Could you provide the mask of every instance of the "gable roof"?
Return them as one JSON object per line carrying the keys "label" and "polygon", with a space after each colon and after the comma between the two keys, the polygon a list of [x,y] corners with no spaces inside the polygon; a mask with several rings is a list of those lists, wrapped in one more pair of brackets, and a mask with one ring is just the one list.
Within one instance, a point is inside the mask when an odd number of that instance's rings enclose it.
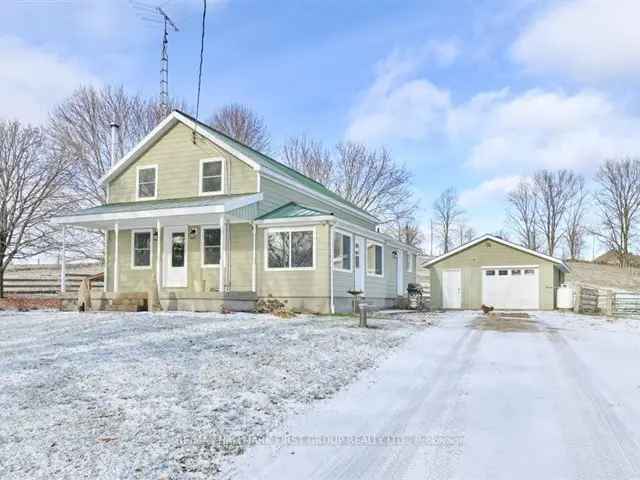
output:
{"label": "gable roof", "polygon": [[424,267],[428,267],[478,244],[486,240],[490,240],[503,245],[546,260],[556,264],[564,271],[569,271],[569,269],[565,263],[560,259],[529,249],[490,234],[485,234],[464,244],[449,252],[433,259],[423,265]]}
{"label": "gable roof", "polygon": [[365,210],[348,201],[318,182],[272,158],[250,147],[178,110],[174,110],[100,179],[101,183],[107,182],[118,175],[144,153],[154,143],[176,124],[181,123],[192,129],[196,128],[198,133],[206,138],[219,147],[251,166],[254,170],[259,171],[267,175],[294,181],[297,185],[318,195],[329,201],[366,218],[369,222],[380,223],[377,218]]}
{"label": "gable roof", "polygon": [[334,214],[302,206],[294,202],[290,202],[286,204],[262,215],[256,218],[256,220],[285,219],[324,216],[330,216]]}

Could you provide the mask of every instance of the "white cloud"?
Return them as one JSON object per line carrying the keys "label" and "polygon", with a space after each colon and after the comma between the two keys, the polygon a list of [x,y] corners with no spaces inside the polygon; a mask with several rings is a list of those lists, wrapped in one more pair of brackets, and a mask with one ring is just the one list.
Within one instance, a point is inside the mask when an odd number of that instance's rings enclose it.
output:
{"label": "white cloud", "polygon": [[519,182],[525,178],[517,175],[498,177],[483,182],[476,187],[465,190],[459,194],[459,198],[460,204],[465,208],[476,208],[479,206],[491,201],[503,201],[506,194],[511,191],[517,186]]}
{"label": "white cloud", "polygon": [[540,72],[558,72],[572,76],[580,80],[599,80],[618,77],[637,77],[640,73],[640,29],[637,22],[640,17],[640,0],[573,0],[554,5],[529,24],[513,45],[511,51],[513,58],[531,71]]}
{"label": "white cloud", "polygon": [[395,140],[447,140],[456,151],[467,151],[467,165],[479,170],[494,170],[504,174],[522,174],[540,168],[573,168],[589,173],[603,158],[640,154],[640,118],[629,113],[606,94],[597,90],[584,90],[573,94],[537,89],[516,93],[508,89],[480,92],[467,101],[457,104],[452,101],[450,93],[418,75],[416,60],[396,53],[379,64],[375,81],[352,111],[352,119],[347,131],[347,138],[375,143],[389,143]]}
{"label": "white cloud", "polygon": [[5,68],[0,69],[0,117],[7,118],[15,118],[28,122],[38,123],[45,120],[50,108],[67,96],[80,84],[97,83],[97,79],[74,61],[30,45],[15,37],[0,36],[0,54]]}
{"label": "white cloud", "polygon": [[347,137],[352,140],[365,141],[374,139],[379,140],[389,137],[416,139],[422,137],[426,131],[435,126],[450,103],[448,92],[438,88],[428,81],[423,79],[410,80],[422,61],[422,56],[401,54],[396,52],[377,65],[376,79],[351,114],[352,120],[347,131]]}
{"label": "white cloud", "polygon": [[504,90],[499,92],[481,93],[465,104],[453,108],[449,111],[448,124],[452,141],[464,141],[470,144],[468,164],[477,169],[487,169],[516,172],[541,168],[572,168],[582,171],[591,171],[603,158],[640,153],[640,140],[635,133],[640,127],[640,119],[628,114],[601,92],[585,91],[573,95],[537,90],[531,90],[516,96]]}

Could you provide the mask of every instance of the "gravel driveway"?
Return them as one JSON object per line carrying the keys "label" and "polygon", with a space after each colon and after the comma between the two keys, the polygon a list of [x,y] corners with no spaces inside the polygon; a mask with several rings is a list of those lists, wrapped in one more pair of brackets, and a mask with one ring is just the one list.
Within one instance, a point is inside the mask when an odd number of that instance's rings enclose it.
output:
{"label": "gravel driveway", "polygon": [[443,314],[433,329],[417,334],[374,371],[305,414],[293,417],[259,446],[252,447],[225,472],[225,477],[259,479],[543,479],[639,479],[640,475],[640,321],[623,319],[611,324],[604,319],[538,312],[528,319],[488,320],[470,312]]}
{"label": "gravel driveway", "polygon": [[351,318],[301,316],[287,320],[264,315],[238,314],[82,314],[47,312],[20,313],[0,312],[0,479],[32,479],[213,478],[224,461],[272,429],[279,421],[314,401],[326,398],[354,380],[364,370],[377,364],[412,334],[425,329],[424,321],[375,319],[371,322],[375,329],[358,329]]}

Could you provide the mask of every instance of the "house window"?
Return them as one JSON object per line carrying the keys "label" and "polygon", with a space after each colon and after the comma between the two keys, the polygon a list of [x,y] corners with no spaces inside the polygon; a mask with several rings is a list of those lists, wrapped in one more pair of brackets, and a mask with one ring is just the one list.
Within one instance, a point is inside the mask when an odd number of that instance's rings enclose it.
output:
{"label": "house window", "polygon": [[486,276],[495,276],[495,270],[486,270],[485,273]]}
{"label": "house window", "polygon": [[519,269],[515,269],[511,270],[511,275],[513,276],[517,276],[521,275],[521,270]]}
{"label": "house window", "polygon": [[314,269],[314,253],[315,235],[314,230],[278,230],[276,231],[267,231],[266,235],[267,261],[267,269]]}
{"label": "house window", "polygon": [[415,267],[415,255],[408,253],[404,254],[407,258],[407,263],[408,263],[407,267],[407,271],[409,272],[413,272]]}
{"label": "house window", "polygon": [[383,276],[383,248],[381,244],[370,243],[367,247],[367,274],[374,276]]}
{"label": "house window", "polygon": [[202,242],[202,266],[204,267],[219,266],[220,262],[221,248],[221,233],[220,228],[209,228],[203,227],[201,236]]}
{"label": "house window", "polygon": [[155,199],[157,196],[157,166],[150,166],[148,167],[140,167],[137,171],[137,199]]}
{"label": "house window", "polygon": [[535,274],[535,270],[531,269],[525,269],[524,271],[524,275],[533,275]]}
{"label": "house window", "polygon": [[200,193],[204,195],[222,193],[223,191],[223,181],[224,161],[221,159],[217,159],[213,160],[201,160],[200,181]]}
{"label": "house window", "polygon": [[508,270],[499,270],[498,273],[499,276],[507,276],[508,274]]}
{"label": "house window", "polygon": [[351,247],[352,237],[339,232],[335,232],[334,235],[333,258],[333,264],[335,270],[351,271]]}
{"label": "house window", "polygon": [[151,260],[152,250],[151,240],[152,236],[151,231],[134,231],[132,239],[132,268],[136,269],[141,268],[151,268],[152,258]]}

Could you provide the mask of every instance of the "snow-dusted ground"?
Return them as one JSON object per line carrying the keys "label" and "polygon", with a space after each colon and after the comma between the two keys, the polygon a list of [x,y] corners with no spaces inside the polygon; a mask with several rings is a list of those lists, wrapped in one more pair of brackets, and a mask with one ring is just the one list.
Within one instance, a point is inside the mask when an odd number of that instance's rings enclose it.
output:
{"label": "snow-dusted ground", "polygon": [[242,451],[244,445],[265,434],[286,416],[304,409],[312,400],[327,398],[355,379],[362,370],[373,366],[414,333],[425,329],[422,314],[393,320],[373,319],[369,330],[355,328],[356,319],[302,316],[286,320],[264,315],[237,314],[233,315],[178,313],[164,314],[84,314],[49,312],[28,313],[0,312],[0,479],[115,478],[211,478],[228,455]]}
{"label": "snow-dusted ground", "polygon": [[222,478],[271,479],[536,479],[590,479],[625,480],[640,479],[640,320],[618,320],[612,323],[602,318],[557,313],[535,312],[529,320],[488,320],[470,312],[441,314],[433,328],[413,336],[377,369],[365,373],[358,381],[302,414],[288,418],[284,425],[270,434],[264,445],[254,446],[224,469]]}

